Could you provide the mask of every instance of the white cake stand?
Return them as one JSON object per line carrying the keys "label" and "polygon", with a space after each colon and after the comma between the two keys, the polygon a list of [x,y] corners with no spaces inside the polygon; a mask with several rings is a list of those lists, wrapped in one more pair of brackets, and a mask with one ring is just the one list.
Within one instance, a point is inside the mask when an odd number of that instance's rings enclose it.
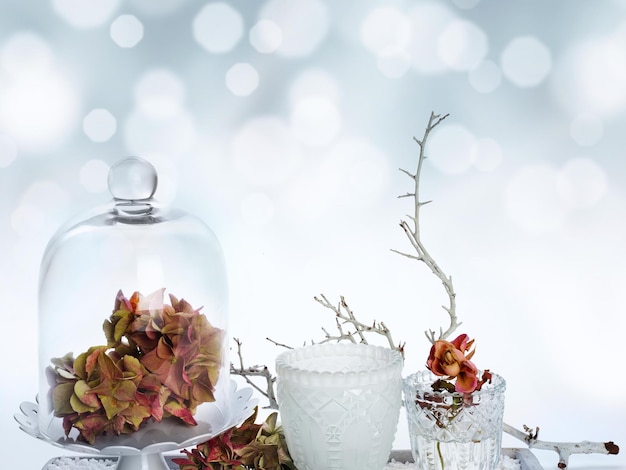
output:
{"label": "white cake stand", "polygon": [[16,413],[14,417],[23,431],[32,436],[64,449],[95,455],[119,458],[115,470],[170,470],[161,453],[186,448],[211,439],[240,424],[253,413],[258,400],[252,397],[252,388],[237,389],[236,382],[232,381],[225,404],[205,403],[198,407],[196,415],[197,426],[188,426],[175,419],[165,419],[159,423],[149,423],[133,434],[118,436],[100,436],[94,446],[71,437],[54,439],[42,433],[39,427],[38,411],[39,407],[37,403],[23,402],[20,406],[21,413]]}

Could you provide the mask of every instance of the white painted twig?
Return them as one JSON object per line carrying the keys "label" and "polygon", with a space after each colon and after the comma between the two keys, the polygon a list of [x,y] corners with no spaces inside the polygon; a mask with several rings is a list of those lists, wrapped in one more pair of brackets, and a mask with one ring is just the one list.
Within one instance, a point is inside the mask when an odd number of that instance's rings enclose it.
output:
{"label": "white painted twig", "polygon": [[449,298],[449,306],[442,306],[449,316],[450,323],[447,329],[440,328],[438,338],[434,330],[429,329],[424,333],[430,342],[434,343],[436,339],[446,339],[460,326],[456,314],[456,297],[451,276],[447,276],[428,252],[420,237],[420,230],[419,219],[421,207],[432,201],[420,201],[419,191],[421,174],[423,163],[426,158],[426,146],[427,140],[432,130],[448,117],[448,114],[442,116],[432,112],[423,136],[421,140],[414,137],[420,149],[417,167],[415,174],[403,169],[399,169],[414,181],[414,191],[400,196],[400,198],[407,197],[412,197],[414,201],[414,214],[408,216],[413,222],[412,227],[407,221],[403,220],[399,223],[417,254],[409,254],[396,250],[392,251],[406,257],[424,262],[436,276],[440,279]]}
{"label": "white painted twig", "polygon": [[[404,356],[404,344],[401,343],[397,345],[394,342],[390,331],[384,323],[374,321],[371,325],[365,324],[356,319],[354,314],[348,305],[344,297],[340,295],[340,300],[337,306],[333,305],[322,293],[319,297],[314,297],[314,299],[323,306],[332,310],[335,314],[336,324],[339,334],[333,336],[324,329],[325,339],[319,342],[321,343],[346,340],[356,343],[368,344],[365,333],[373,333],[385,337],[391,349],[398,350]],[[356,330],[352,331],[344,331],[344,325],[351,325]]]}
{"label": "white painted twig", "polygon": [[593,453],[602,454],[609,454],[614,455],[619,453],[619,447],[613,442],[593,442],[589,441],[573,442],[557,442],[543,441],[538,439],[539,428],[531,429],[524,425],[525,432],[517,429],[505,423],[503,425],[503,431],[526,443],[530,449],[550,450],[556,452],[559,457],[558,468],[563,469],[567,469],[569,458],[572,454],[589,454]]}
{"label": "white painted twig", "polygon": [[[266,397],[269,403],[268,408],[274,409],[278,409],[277,401],[274,388],[275,378],[271,373],[266,365],[257,365],[249,367],[244,367],[241,349],[242,342],[235,337],[234,340],[237,345],[237,353],[239,360],[239,367],[236,367],[231,361],[230,370],[231,374],[240,376],[252,387]],[[263,377],[266,382],[266,386],[265,390],[258,386],[250,377]]]}

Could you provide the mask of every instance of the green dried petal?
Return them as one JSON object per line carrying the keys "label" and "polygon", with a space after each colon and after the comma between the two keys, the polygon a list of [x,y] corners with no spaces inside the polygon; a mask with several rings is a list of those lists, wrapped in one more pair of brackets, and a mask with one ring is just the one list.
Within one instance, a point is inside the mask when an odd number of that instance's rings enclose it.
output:
{"label": "green dried petal", "polygon": [[100,401],[101,401],[106,414],[106,417],[110,420],[117,415],[122,411],[129,407],[130,403],[127,401],[121,401],[109,396],[100,396]]}
{"label": "green dried petal", "polygon": [[54,387],[52,394],[52,398],[55,416],[65,416],[74,413],[74,410],[69,402],[74,393],[74,383],[62,383]]}
{"label": "green dried petal", "polygon": [[75,358],[73,366],[76,376],[82,379],[87,379],[86,365],[87,353],[81,353]]}
{"label": "green dried petal", "polygon": [[119,383],[119,384],[113,394],[114,397],[118,400],[131,402],[135,400],[135,394],[137,390],[137,386],[131,381],[126,380]]}
{"label": "green dried petal", "polygon": [[[100,403],[97,396],[92,392],[92,390],[86,382],[82,380],[80,380],[75,383],[74,388],[74,396],[83,404],[81,405],[72,403],[73,409],[78,412],[94,411],[100,407]],[[83,409],[78,409],[78,407],[85,408]]]}
{"label": "green dried petal", "polygon": [[70,404],[74,412],[79,413],[85,413],[97,411],[100,407],[92,407],[87,405],[75,394],[73,394],[70,399]]}

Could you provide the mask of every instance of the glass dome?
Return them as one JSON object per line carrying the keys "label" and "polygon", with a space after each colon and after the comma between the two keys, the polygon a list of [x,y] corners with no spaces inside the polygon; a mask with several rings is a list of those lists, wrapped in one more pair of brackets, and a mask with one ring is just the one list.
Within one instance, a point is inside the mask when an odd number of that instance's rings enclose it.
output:
{"label": "glass dome", "polygon": [[142,432],[146,426],[152,430],[139,446],[148,445],[170,437],[153,430],[161,424],[176,422],[182,433],[206,432],[212,423],[202,423],[202,407],[218,406],[221,414],[228,414],[229,372],[227,322],[227,281],[223,251],[213,231],[199,219],[181,210],[160,205],[153,197],[157,186],[157,175],[153,165],[139,158],[131,157],[118,162],[109,169],[108,184],[113,199],[104,206],[67,223],[52,237],[43,255],[39,283],[39,430],[53,442],[80,441],[98,447],[114,445]]}

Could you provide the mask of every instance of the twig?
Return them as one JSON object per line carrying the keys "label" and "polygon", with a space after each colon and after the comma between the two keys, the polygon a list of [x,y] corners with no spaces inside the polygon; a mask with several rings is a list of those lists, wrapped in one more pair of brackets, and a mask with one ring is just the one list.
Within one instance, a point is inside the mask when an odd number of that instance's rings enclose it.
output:
{"label": "twig", "polygon": [[268,337],[266,337],[266,340],[269,341],[275,345],[281,347],[288,349],[292,349],[294,348],[290,346],[276,341]]}
{"label": "twig", "polygon": [[[354,314],[348,305],[344,297],[340,295],[340,300],[337,306],[329,302],[325,296],[321,293],[320,297],[314,297],[314,299],[323,306],[332,310],[335,314],[336,324],[339,334],[337,335],[331,335],[324,328],[325,339],[319,342],[324,343],[334,341],[349,341],[356,343],[369,344],[364,333],[374,333],[385,337],[391,349],[398,350],[404,358],[404,343],[400,343],[396,346],[394,342],[390,331],[384,323],[374,321],[371,325],[365,324],[356,319]],[[353,331],[344,331],[344,325],[350,325],[356,329]]]}
{"label": "twig", "polygon": [[412,228],[407,221],[401,220],[400,225],[417,254],[409,254],[396,250],[392,251],[406,257],[424,262],[441,281],[449,298],[449,305],[443,307],[450,317],[450,326],[444,331],[440,328],[438,338],[435,338],[436,332],[430,329],[424,333],[432,344],[436,339],[447,339],[460,324],[456,315],[456,294],[454,290],[451,276],[447,276],[428,252],[420,238],[420,230],[419,219],[421,207],[432,201],[419,201],[420,180],[423,162],[427,157],[425,152],[427,140],[433,129],[450,115],[438,115],[432,112],[427,126],[421,140],[414,137],[415,142],[419,145],[420,151],[416,173],[412,174],[408,170],[399,169],[414,181],[414,191],[400,196],[398,198],[409,197],[414,198],[414,212],[412,216],[408,216],[413,222]]}
{"label": "twig", "polygon": [[534,448],[544,450],[551,450],[557,453],[559,457],[558,468],[563,469],[567,469],[568,461],[571,454],[589,454],[593,453],[615,455],[619,453],[619,448],[613,441],[605,442],[592,442],[588,441],[574,442],[557,442],[543,441],[538,439],[539,428],[532,429],[524,425],[525,432],[517,429],[505,423],[503,425],[503,431],[526,443],[529,448]]}
{"label": "twig", "polygon": [[[237,345],[237,355],[239,359],[239,367],[235,367],[231,361],[230,369],[230,373],[236,375],[243,377],[246,382],[252,387],[258,391],[268,399],[269,404],[266,408],[278,409],[278,405],[274,389],[275,377],[273,377],[266,365],[257,365],[249,367],[244,367],[241,349],[242,342],[236,338],[233,339]],[[251,380],[250,377],[263,377],[266,382],[266,389],[264,390]]]}

